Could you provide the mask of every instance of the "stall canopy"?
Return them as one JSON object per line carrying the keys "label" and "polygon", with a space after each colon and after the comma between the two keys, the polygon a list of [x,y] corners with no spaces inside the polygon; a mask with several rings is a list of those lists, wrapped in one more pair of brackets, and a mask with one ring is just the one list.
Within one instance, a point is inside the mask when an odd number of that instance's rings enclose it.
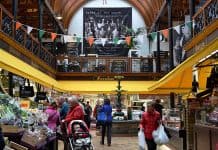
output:
{"label": "stall canopy", "polygon": [[[158,81],[121,81],[121,85],[123,90],[124,90],[128,93],[149,94],[169,94],[170,92],[181,93],[185,93],[189,92],[191,88],[192,76],[192,70],[193,66],[197,64],[201,59],[210,54],[218,49],[218,40],[214,40],[214,42],[200,50],[196,53],[190,57],[181,64]],[[59,91],[63,91],[75,93],[111,93],[115,90],[117,85],[117,81],[78,81],[80,80],[74,81],[60,81],[53,78],[47,75],[19,59],[6,52],[5,50],[0,49],[0,67],[13,73],[29,79],[45,86],[50,87]],[[203,67],[199,69],[199,86],[201,90],[205,89],[206,85],[206,77],[208,77],[210,73],[211,67]]]}

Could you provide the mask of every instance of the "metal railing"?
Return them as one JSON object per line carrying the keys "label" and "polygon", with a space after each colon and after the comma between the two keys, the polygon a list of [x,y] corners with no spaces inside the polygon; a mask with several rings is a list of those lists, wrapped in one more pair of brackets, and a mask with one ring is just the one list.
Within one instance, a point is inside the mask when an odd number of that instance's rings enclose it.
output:
{"label": "metal railing", "polygon": [[[60,72],[71,72],[92,73],[96,73],[94,72],[103,73],[155,73],[156,71],[156,58],[136,57],[102,57],[104,56],[98,57],[76,57],[64,56],[61,56],[57,57],[57,71]],[[168,70],[167,66],[168,66],[166,59],[162,59],[163,62],[166,61],[164,62],[166,63],[162,63],[161,72],[167,72]]]}
{"label": "metal railing", "polygon": [[27,26],[23,26],[16,30],[15,27],[16,22],[15,22],[13,17],[0,3],[0,31],[2,32],[14,40],[22,46],[26,48],[26,50],[27,50],[39,58],[48,65],[54,69],[56,69],[56,60],[55,56],[44,47],[42,46],[40,46],[40,42],[34,37],[30,34],[27,33]]}
{"label": "metal railing", "polygon": [[199,9],[199,10],[193,17],[194,23],[195,21],[194,30],[194,35],[196,35],[200,32],[210,24],[216,19],[218,18],[218,1],[216,0],[208,0],[203,7]]}

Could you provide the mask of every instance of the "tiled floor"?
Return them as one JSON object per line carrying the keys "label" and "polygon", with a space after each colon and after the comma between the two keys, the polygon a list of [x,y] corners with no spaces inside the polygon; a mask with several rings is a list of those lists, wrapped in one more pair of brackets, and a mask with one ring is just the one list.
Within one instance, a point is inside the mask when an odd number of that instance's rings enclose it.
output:
{"label": "tiled floor", "polygon": [[[92,130],[91,132],[93,139],[92,138],[93,142],[93,143],[95,150],[138,150],[138,141],[137,137],[112,137],[112,143],[110,147],[107,146],[107,144],[103,145],[100,145],[100,136],[96,136],[95,131],[96,130]],[[157,150],[170,150],[169,148],[164,145],[160,147],[159,146]],[[63,146],[62,142],[59,142],[59,150],[63,150]]]}

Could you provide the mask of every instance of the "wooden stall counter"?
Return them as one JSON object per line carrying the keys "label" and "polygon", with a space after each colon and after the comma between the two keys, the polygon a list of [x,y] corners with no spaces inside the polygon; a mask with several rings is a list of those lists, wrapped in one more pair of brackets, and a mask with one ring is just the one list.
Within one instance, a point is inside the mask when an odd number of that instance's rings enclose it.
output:
{"label": "wooden stall counter", "polygon": [[200,124],[195,124],[194,129],[194,150],[216,150],[218,147],[218,127],[216,126]]}
{"label": "wooden stall counter", "polygon": [[2,129],[2,132],[4,137],[8,137],[8,140],[11,141],[18,143],[20,143],[20,140],[23,135],[23,134],[25,130],[26,129],[21,128],[11,125],[1,125]]}
{"label": "wooden stall counter", "polygon": [[[140,121],[136,120],[113,120],[112,125],[112,136],[115,137],[126,137],[137,136],[138,132],[138,129]],[[101,134],[100,130],[97,130],[96,135],[101,135]]]}
{"label": "wooden stall counter", "polygon": [[169,143],[166,145],[169,147],[173,150],[183,150],[184,145],[183,141],[184,143],[183,139],[184,140],[182,137],[182,131],[184,131],[176,128],[170,127],[165,126],[166,128],[169,132],[171,136]]}

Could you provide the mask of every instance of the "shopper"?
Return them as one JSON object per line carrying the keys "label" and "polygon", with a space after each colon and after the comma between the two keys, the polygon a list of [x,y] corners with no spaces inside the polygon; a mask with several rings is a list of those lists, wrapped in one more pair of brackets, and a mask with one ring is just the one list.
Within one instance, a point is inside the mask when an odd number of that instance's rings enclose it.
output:
{"label": "shopper", "polygon": [[97,100],[96,104],[93,111],[93,117],[95,117],[96,121],[96,129],[99,129],[100,125],[99,127],[99,122],[97,120],[97,116],[99,111],[101,107],[100,102],[100,100]]}
{"label": "shopper", "polygon": [[89,129],[90,127],[91,121],[92,107],[90,105],[88,100],[86,106],[85,104],[85,108],[84,111],[85,109],[85,114],[84,119]]}
{"label": "shopper", "polygon": [[103,124],[102,122],[102,135],[101,142],[100,142],[103,146],[104,144],[104,139],[106,131],[107,131],[107,142],[108,146],[111,146],[111,136],[112,120],[112,108],[110,104],[110,100],[106,98],[104,101],[104,103],[102,107],[99,112],[104,112],[104,113],[106,116],[106,120]]}
{"label": "shopper", "polygon": [[159,103],[161,102],[160,99],[156,99],[155,102],[155,103],[154,107],[156,111],[160,113],[160,117],[162,120],[162,110],[164,107]]}
{"label": "shopper", "polygon": [[62,121],[66,116],[68,112],[69,108],[69,106],[67,98],[61,97],[58,99],[58,105],[60,108],[59,113],[60,111],[60,117]]}
{"label": "shopper", "polygon": [[62,125],[62,133],[64,144],[64,150],[67,150],[67,131],[66,127],[67,125],[69,130],[70,129],[69,125],[72,120],[83,120],[84,122],[84,112],[82,107],[79,103],[77,96],[73,96],[69,98],[68,97],[69,110],[65,118],[60,122],[62,122],[61,127]]}
{"label": "shopper", "polygon": [[140,120],[141,119],[144,112],[145,112],[145,108],[142,104],[141,110],[140,108],[141,111],[139,115]]}
{"label": "shopper", "polygon": [[148,149],[149,150],[156,150],[156,143],[155,143],[153,138],[152,136],[152,132],[157,129],[158,126],[160,121],[160,113],[156,111],[155,110],[154,105],[155,107],[155,103],[151,102],[153,103],[148,103],[147,106],[147,111],[143,113],[142,118],[140,124],[140,129],[144,131],[146,141]]}
{"label": "shopper", "polygon": [[2,129],[0,125],[0,150],[3,150],[5,146],[4,137],[3,139]]}
{"label": "shopper", "polygon": [[69,111],[64,120],[62,120],[62,122],[66,122],[67,124],[69,123],[73,120],[84,120],[84,113],[82,108],[79,104],[77,96],[73,96],[68,99],[69,107]]}
{"label": "shopper", "polygon": [[57,106],[56,102],[52,102],[47,108],[45,111],[46,114],[48,114],[48,118],[47,123],[48,127],[54,131],[56,131],[57,127],[57,124],[61,123],[60,122],[60,115],[58,111],[57,110]]}

